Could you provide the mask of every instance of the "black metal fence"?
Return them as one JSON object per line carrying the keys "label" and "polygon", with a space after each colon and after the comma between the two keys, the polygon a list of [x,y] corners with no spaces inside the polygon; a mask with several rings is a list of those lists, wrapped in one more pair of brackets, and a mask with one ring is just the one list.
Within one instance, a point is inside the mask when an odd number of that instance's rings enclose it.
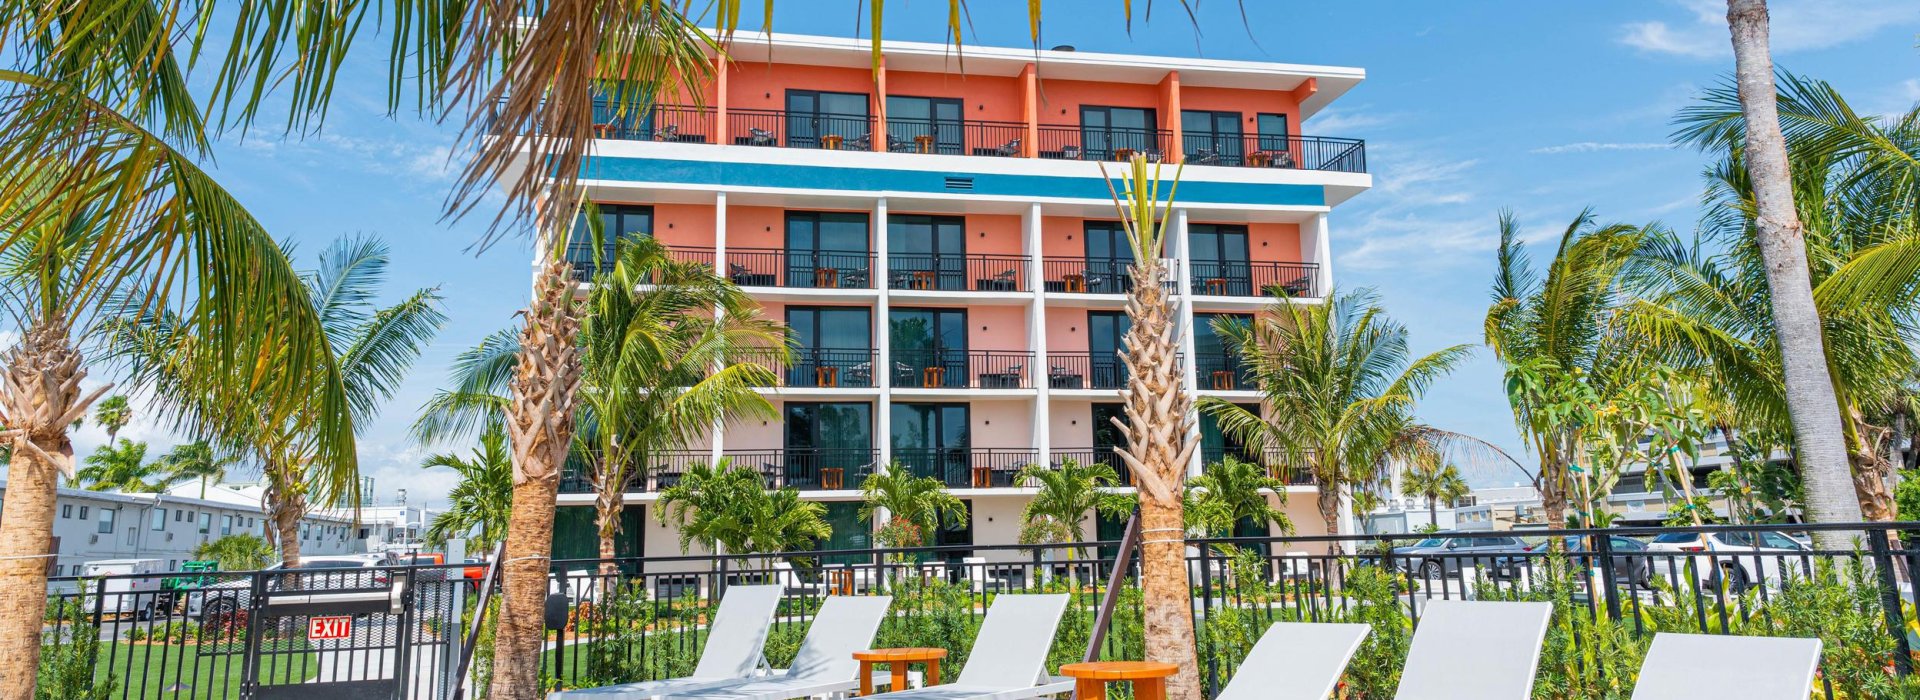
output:
{"label": "black metal fence", "polygon": [[1038,462],[1038,451],[1031,448],[990,448],[968,447],[956,448],[893,449],[891,453],[892,460],[915,476],[937,478],[951,488],[999,488],[1016,486],[1016,475],[1022,470]]}
{"label": "black metal fence", "polygon": [[1361,173],[1366,172],[1365,142],[1357,139],[1304,136],[1184,134],[1184,163],[1192,165],[1213,165],[1243,167],[1314,170]]}
{"label": "black metal fence", "polygon": [[1318,264],[1309,263],[1248,261],[1207,261],[1195,260],[1190,262],[1192,293],[1203,295],[1248,297],[1259,296],[1272,296],[1281,292],[1290,297],[1306,297],[1315,295]]}
{"label": "black metal fence", "polygon": [[1027,266],[1027,257],[1018,255],[908,253],[890,253],[888,257],[888,288],[902,290],[965,291],[1030,291],[1024,271]]}
{"label": "black metal fence", "polygon": [[728,279],[741,286],[841,289],[873,289],[874,254],[868,251],[731,248],[726,253]]}
{"label": "black metal fence", "polygon": [[1030,381],[1033,353],[1028,351],[936,349],[893,349],[891,358],[895,368],[893,386],[897,388],[964,388],[997,389],[1034,388]]}
{"label": "black metal fence", "polygon": [[836,150],[871,151],[874,122],[870,115],[797,112],[774,110],[730,109],[727,114],[728,132],[735,145]]}
{"label": "black metal fence", "polygon": [[1128,160],[1135,155],[1143,155],[1153,161],[1159,161],[1172,151],[1172,134],[1169,130],[1110,127],[1088,127],[1065,125],[1041,125],[1037,127],[1039,157],[1044,159],[1122,161]]}

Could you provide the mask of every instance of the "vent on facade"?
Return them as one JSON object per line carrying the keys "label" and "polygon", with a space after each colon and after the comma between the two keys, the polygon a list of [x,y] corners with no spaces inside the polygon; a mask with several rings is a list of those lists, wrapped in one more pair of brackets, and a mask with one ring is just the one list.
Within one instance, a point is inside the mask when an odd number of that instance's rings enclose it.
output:
{"label": "vent on facade", "polygon": [[945,188],[949,190],[970,191],[974,189],[973,178],[969,177],[954,177],[950,176],[945,178]]}
{"label": "vent on facade", "polygon": [[165,540],[169,542],[173,541],[176,533],[168,532],[166,536]]}
{"label": "vent on facade", "polygon": [[97,544],[99,541],[99,536],[96,534],[89,536],[89,544]]}

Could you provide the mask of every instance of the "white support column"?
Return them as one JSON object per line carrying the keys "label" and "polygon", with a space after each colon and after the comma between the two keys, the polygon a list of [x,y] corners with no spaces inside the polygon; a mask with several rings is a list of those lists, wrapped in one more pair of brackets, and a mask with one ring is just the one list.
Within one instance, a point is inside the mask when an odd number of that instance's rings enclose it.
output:
{"label": "white support column", "polygon": [[[1173,224],[1167,252],[1176,261],[1174,283],[1179,341],[1181,352],[1182,387],[1191,396],[1197,396],[1196,362],[1194,339],[1194,315],[1192,307],[1191,260],[1188,250],[1189,217],[1187,209],[1177,208],[1170,212]],[[1190,459],[1188,467],[1189,476],[1197,476],[1201,471],[1204,457],[1197,446]],[[1189,432],[1189,438],[1197,443],[1200,438],[1196,413],[1193,427]]]}
{"label": "white support column", "polygon": [[890,336],[888,274],[888,201],[883,197],[876,200],[870,225],[870,236],[875,256],[868,278],[877,290],[878,295],[874,310],[873,335],[876,352],[872,367],[872,375],[881,391],[874,412],[874,436],[879,461],[876,467],[876,472],[886,469],[891,460],[891,423],[890,419],[892,372],[893,363],[890,348]]}
{"label": "white support column", "polygon": [[1034,355],[1031,365],[1030,375],[1037,389],[1033,413],[1031,433],[1038,463],[1050,464],[1050,387],[1051,365],[1048,353],[1047,326],[1042,267],[1043,254],[1042,227],[1043,216],[1040,204],[1032,203],[1022,215],[1022,228],[1028,268],[1027,278],[1031,293],[1029,312],[1029,342]]}
{"label": "white support column", "polygon": [[1303,252],[1306,258],[1318,266],[1316,277],[1315,291],[1317,296],[1324,297],[1330,294],[1333,289],[1333,270],[1327,213],[1317,214],[1311,224],[1310,236],[1302,236],[1303,247],[1312,246]]}
{"label": "white support column", "polygon": [[[726,191],[715,192],[715,209],[713,238],[715,274],[726,275],[726,241],[728,201]],[[716,420],[713,428],[711,444],[711,459],[716,463],[723,457],[725,446],[725,421]]]}

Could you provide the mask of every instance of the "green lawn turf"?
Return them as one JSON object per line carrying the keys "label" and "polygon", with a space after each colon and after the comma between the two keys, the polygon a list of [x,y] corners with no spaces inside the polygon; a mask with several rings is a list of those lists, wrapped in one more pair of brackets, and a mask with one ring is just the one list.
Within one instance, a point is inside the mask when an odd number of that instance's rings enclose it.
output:
{"label": "green lawn turf", "polygon": [[[237,651],[229,654],[200,653],[200,645],[153,645],[121,643],[101,645],[95,666],[97,679],[113,678],[117,688],[111,697],[147,700],[231,700],[239,697],[245,657]],[[271,655],[262,664],[262,679],[275,684],[291,684],[311,679],[318,671],[317,656],[311,653]],[[191,686],[190,690],[169,691],[176,683]]]}

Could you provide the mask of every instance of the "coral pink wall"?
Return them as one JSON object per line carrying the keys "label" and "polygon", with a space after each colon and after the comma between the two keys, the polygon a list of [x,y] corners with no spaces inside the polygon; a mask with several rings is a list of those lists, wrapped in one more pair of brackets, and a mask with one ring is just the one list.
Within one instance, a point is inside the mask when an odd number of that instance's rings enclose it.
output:
{"label": "coral pink wall", "polygon": [[887,75],[887,94],[895,96],[958,98],[963,99],[963,115],[965,120],[1023,121],[1022,105],[1023,91],[1018,78],[959,74],[957,65],[953,74],[898,71],[888,70]]}
{"label": "coral pink wall", "polygon": [[[967,254],[996,255],[1021,255],[1025,251],[1020,217],[1016,215],[992,215],[972,214],[964,217],[965,250]],[[889,218],[906,215],[915,215],[921,213],[905,210],[889,211]]]}
{"label": "coral pink wall", "polygon": [[[866,69],[742,61],[737,61],[730,69],[728,76],[728,109],[751,109],[784,110],[786,106],[786,92],[789,88],[873,95],[876,88],[871,71]],[[870,96],[869,114],[877,113]],[[750,50],[740,55],[751,55]]]}
{"label": "coral pink wall", "polygon": [[1024,308],[1015,306],[976,306],[968,308],[967,313],[969,350],[1021,351],[1029,349]]}
{"label": "coral pink wall", "polygon": [[737,206],[730,205],[727,212],[727,244],[729,249],[752,248],[777,250],[783,248],[785,239],[784,209],[775,207]]}
{"label": "coral pink wall", "polygon": [[1040,102],[1037,115],[1040,125],[1079,125],[1081,105],[1117,107],[1154,108],[1163,128],[1167,118],[1164,107],[1161,103],[1159,87],[1155,84],[1123,84],[1065,80],[1045,80],[1043,68],[1040,84]]}
{"label": "coral pink wall", "polygon": [[1032,448],[1032,407],[1026,403],[1014,401],[982,401],[972,403],[970,409],[972,436],[971,445],[976,448]]}
{"label": "coral pink wall", "polygon": [[1248,226],[1250,259],[1256,261],[1285,262],[1299,262],[1303,260],[1298,224],[1255,223]]}
{"label": "coral pink wall", "polygon": [[1046,309],[1046,322],[1048,350],[1052,352],[1071,353],[1084,353],[1088,351],[1089,345],[1087,337],[1087,310],[1079,308],[1054,307]]}
{"label": "coral pink wall", "polygon": [[1085,243],[1083,238],[1085,218],[1069,217],[1045,216],[1042,221],[1042,252],[1045,257],[1081,258],[1085,255]]}
{"label": "coral pink wall", "polygon": [[[783,419],[778,417],[769,419],[739,419],[727,422],[724,447],[727,450],[770,450],[783,448],[785,435]],[[784,416],[784,407],[781,401],[774,401],[775,408],[780,415]]]}
{"label": "coral pink wall", "polygon": [[1092,419],[1092,402],[1067,400],[1055,398],[1049,401],[1050,442],[1054,449],[1089,448],[1093,444]]}
{"label": "coral pink wall", "polygon": [[715,218],[715,208],[711,205],[687,204],[655,204],[654,209],[654,238],[669,246],[708,249],[713,249],[716,239],[714,230]]}
{"label": "coral pink wall", "polygon": [[1289,130],[1294,134],[1299,134],[1299,108],[1291,92],[1250,90],[1246,89],[1183,86],[1181,90],[1181,108],[1187,110],[1232,111],[1242,113],[1242,132],[1251,135],[1257,133],[1257,120],[1252,119],[1257,113],[1279,113],[1288,115]]}

